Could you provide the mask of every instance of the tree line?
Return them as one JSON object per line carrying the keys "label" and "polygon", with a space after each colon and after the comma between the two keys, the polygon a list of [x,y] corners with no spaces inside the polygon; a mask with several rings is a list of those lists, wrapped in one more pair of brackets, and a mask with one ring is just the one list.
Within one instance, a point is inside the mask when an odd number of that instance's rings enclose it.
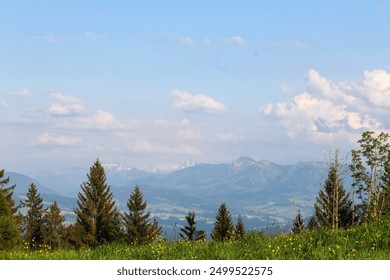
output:
{"label": "tree line", "polygon": [[[140,245],[150,243],[162,238],[162,229],[156,219],[151,219],[151,214],[146,210],[147,204],[139,186],[136,185],[127,202],[127,210],[122,213],[118,210],[109,185],[107,184],[105,171],[100,161],[96,160],[90,168],[86,181],[81,184],[81,190],[78,194],[77,207],[74,211],[77,219],[74,224],[64,225],[65,220],[56,202],[45,208],[35,185],[31,184],[25,198],[17,206],[12,197],[16,185],[8,186],[9,178],[4,178],[5,171],[0,169],[0,250],[12,248],[21,244],[29,250],[38,250],[46,246],[51,249],[62,248],[93,248],[100,245],[113,242],[125,242],[132,245]],[[360,149],[352,150],[352,159],[349,165],[341,164],[338,149],[331,160],[327,178],[321,188],[314,204],[314,213],[306,226],[298,209],[292,230],[295,235],[304,231],[324,227],[337,230],[354,226],[365,222],[378,221],[383,216],[390,213],[390,153],[389,134],[383,132],[376,136],[374,132],[366,131],[358,142]],[[234,226],[227,204],[221,203],[215,218],[214,226],[210,235],[212,240],[223,241],[243,237],[246,233],[241,215]],[[206,232],[197,228],[195,212],[190,211],[185,217],[187,225],[180,228],[180,237],[186,240],[198,242],[206,240]],[[351,191],[347,193],[344,183],[344,178],[349,171],[353,179]],[[28,209],[25,215],[21,213],[20,208]]]}
{"label": "tree line", "polygon": [[[146,211],[147,205],[139,186],[136,185],[127,202],[127,210],[122,213],[118,210],[109,186],[106,182],[105,170],[99,160],[96,160],[87,175],[88,181],[81,183],[81,190],[78,194],[77,207],[74,211],[76,215],[76,223],[64,226],[65,220],[56,202],[45,208],[41,197],[35,184],[30,185],[25,199],[17,206],[12,198],[13,192],[16,186],[5,187],[9,182],[9,178],[4,178],[5,171],[0,169],[0,250],[13,248],[21,244],[27,249],[32,250],[66,248],[93,248],[100,245],[113,242],[126,242],[132,245],[146,244],[161,239],[162,229],[155,218],[151,219],[151,213]],[[245,229],[240,216],[234,229],[231,215],[223,202],[219,208],[211,238],[215,240],[226,240],[245,234]],[[196,228],[195,213],[191,210],[185,218],[188,225],[180,228],[180,237],[185,240],[194,241],[206,241],[206,232]],[[21,214],[20,208],[28,209],[25,214]]]}
{"label": "tree line", "polygon": [[[348,164],[341,164],[338,149],[336,149],[333,158],[331,159],[327,178],[324,184],[321,188],[314,204],[314,214],[305,226],[300,212],[298,211],[294,222],[292,231],[295,233],[300,233],[307,229],[310,230],[322,227],[326,227],[335,230],[343,229],[367,222],[379,221],[385,215],[390,214],[390,153],[389,134],[382,132],[377,135],[372,131],[367,131],[362,134],[361,139],[357,141],[360,148],[351,151],[351,162]],[[344,184],[344,180],[348,174],[352,177],[351,191],[347,192]]]}

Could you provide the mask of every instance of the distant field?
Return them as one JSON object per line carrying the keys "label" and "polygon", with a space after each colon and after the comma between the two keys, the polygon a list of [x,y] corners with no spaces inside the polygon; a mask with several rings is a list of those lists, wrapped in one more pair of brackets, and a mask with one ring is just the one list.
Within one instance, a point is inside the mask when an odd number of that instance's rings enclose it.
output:
{"label": "distant field", "polygon": [[210,259],[215,260],[240,259],[247,260],[258,259],[281,260],[305,260],[309,259],[318,260],[337,260],[350,259],[354,260],[375,259],[390,259],[390,219],[388,218],[376,223],[366,224],[352,229],[335,232],[323,229],[304,233],[300,235],[284,234],[275,237],[265,236],[261,234],[249,234],[241,239],[225,242],[214,242],[194,243],[182,241],[172,242],[162,241],[143,246],[130,246],[122,244],[112,244],[101,246],[95,249],[73,250],[62,250],[52,251],[45,249],[34,252],[19,250],[7,252],[0,252],[0,259],[27,260],[119,260],[123,259],[158,260],[172,260],[176,259],[189,260],[197,259],[202,260]]}

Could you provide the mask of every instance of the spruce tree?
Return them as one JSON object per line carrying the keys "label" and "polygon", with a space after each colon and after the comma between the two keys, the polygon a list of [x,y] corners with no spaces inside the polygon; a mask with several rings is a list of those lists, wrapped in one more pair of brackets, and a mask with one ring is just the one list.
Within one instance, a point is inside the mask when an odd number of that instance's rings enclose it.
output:
{"label": "spruce tree", "polygon": [[27,207],[27,211],[26,216],[23,217],[23,229],[25,241],[28,245],[30,250],[34,250],[39,249],[42,244],[43,244],[44,236],[43,226],[44,218],[43,200],[38,191],[34,183],[31,183],[25,200],[20,202],[22,207]]}
{"label": "spruce tree", "polygon": [[197,230],[195,224],[196,226],[195,217],[195,212],[191,211],[189,211],[188,215],[185,217],[187,221],[188,225],[184,227],[180,228],[180,229],[182,233],[179,233],[180,237],[183,239],[191,241],[204,241],[206,238],[206,234],[204,230]]}
{"label": "spruce tree", "polygon": [[246,234],[243,222],[241,215],[239,215],[237,221],[235,228],[235,236],[238,237],[242,237]]}
{"label": "spruce tree", "polygon": [[160,228],[156,219],[153,220],[153,222],[149,221],[150,216],[150,212],[146,212],[147,202],[143,200],[143,195],[138,185],[136,185],[133,192],[131,194],[127,203],[127,207],[129,212],[125,212],[123,217],[126,231],[126,236],[129,243],[134,245],[151,243],[157,239],[160,235],[162,231],[161,226]]}
{"label": "spruce tree", "polygon": [[342,177],[340,174],[340,167],[338,155],[338,150],[336,150],[335,157],[332,161],[329,168],[328,177],[325,183],[324,189],[321,189],[315,203],[315,217],[320,227],[327,227],[337,231],[340,228],[345,228],[353,224],[352,202],[349,198],[349,194],[345,190]]}
{"label": "spruce tree", "polygon": [[299,234],[303,232],[304,230],[304,223],[299,209],[297,212],[297,214],[292,228],[292,232],[295,234]]}
{"label": "spruce tree", "polygon": [[21,240],[20,232],[8,201],[5,196],[3,191],[0,190],[0,251],[5,250],[12,249],[19,245]]}
{"label": "spruce tree", "polygon": [[3,191],[4,195],[8,202],[11,208],[13,214],[16,215],[18,208],[19,207],[15,206],[15,202],[12,197],[13,196],[13,192],[16,186],[17,185],[8,186],[10,187],[4,187],[9,183],[10,179],[9,177],[5,178],[3,178],[5,174],[5,172],[3,168],[1,171],[0,169],[0,190]]}
{"label": "spruce tree", "polygon": [[104,169],[98,158],[91,167],[88,175],[87,173],[88,180],[81,185],[82,192],[78,193],[78,208],[74,210],[77,217],[77,219],[75,227],[83,245],[94,247],[106,243],[121,239],[122,235],[120,214],[113,199],[113,195],[108,184],[106,182],[106,175]]}
{"label": "spruce tree", "polygon": [[223,241],[232,239],[234,236],[234,228],[230,214],[225,203],[222,203],[218,210],[211,235],[212,240],[219,241]]}
{"label": "spruce tree", "polygon": [[307,225],[307,229],[310,230],[314,230],[318,228],[319,226],[315,216],[314,214],[309,220]]}
{"label": "spruce tree", "polygon": [[50,249],[55,249],[61,246],[63,242],[65,228],[63,224],[65,220],[61,213],[61,211],[56,202],[52,203],[46,211],[44,217],[44,243],[52,248]]}

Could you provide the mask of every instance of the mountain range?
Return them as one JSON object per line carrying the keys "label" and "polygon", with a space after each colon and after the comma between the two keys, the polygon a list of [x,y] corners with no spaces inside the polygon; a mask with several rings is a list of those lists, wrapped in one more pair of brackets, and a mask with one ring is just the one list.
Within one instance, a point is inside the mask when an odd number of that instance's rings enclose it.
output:
{"label": "mountain range", "polygon": [[[189,162],[179,166],[173,170],[159,170],[147,171],[136,168],[130,168],[117,164],[104,164],[107,179],[120,210],[126,210],[126,203],[135,185],[139,185],[152,215],[157,218],[164,229],[170,237],[177,235],[178,227],[185,224],[185,215],[190,211],[195,211],[196,215],[197,227],[210,232],[218,208],[222,202],[226,203],[234,221],[241,215],[248,230],[257,230],[265,228],[285,229],[290,227],[298,208],[304,217],[312,216],[314,200],[327,176],[328,164],[324,162],[301,162],[291,165],[281,165],[265,160],[257,161],[247,157],[241,157],[231,163],[211,164]],[[74,221],[75,217],[73,211],[77,204],[77,194],[81,190],[80,184],[87,179],[88,169],[74,168],[53,172],[43,172],[35,173],[30,176],[11,172],[6,173],[12,184],[16,184],[15,197],[21,199],[25,196],[29,185],[34,182],[46,203],[57,202],[65,215],[68,222]],[[345,184],[348,190],[349,180]]]}

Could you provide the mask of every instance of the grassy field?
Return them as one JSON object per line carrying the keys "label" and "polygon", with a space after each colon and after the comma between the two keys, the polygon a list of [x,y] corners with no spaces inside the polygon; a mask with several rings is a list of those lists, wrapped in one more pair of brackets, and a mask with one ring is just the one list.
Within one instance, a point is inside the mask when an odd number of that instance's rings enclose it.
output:
{"label": "grassy field", "polygon": [[254,259],[275,260],[335,260],[350,259],[354,260],[375,259],[390,259],[390,219],[385,219],[376,223],[362,225],[356,228],[334,232],[323,229],[304,233],[300,235],[284,234],[272,237],[261,234],[248,234],[245,238],[224,242],[215,242],[209,241],[201,243],[195,243],[182,241],[172,242],[162,241],[143,246],[132,246],[121,244],[109,244],[94,249],[72,250],[60,250],[52,251],[48,249],[32,252],[23,249],[6,252],[0,252],[0,259],[9,259],[18,260],[22,259],[35,260],[55,259],[64,260],[119,260],[124,259],[129,260],[133,259],[146,260],[170,260],[174,259],[189,260],[197,259],[202,260],[216,260],[239,259],[250,260]]}

